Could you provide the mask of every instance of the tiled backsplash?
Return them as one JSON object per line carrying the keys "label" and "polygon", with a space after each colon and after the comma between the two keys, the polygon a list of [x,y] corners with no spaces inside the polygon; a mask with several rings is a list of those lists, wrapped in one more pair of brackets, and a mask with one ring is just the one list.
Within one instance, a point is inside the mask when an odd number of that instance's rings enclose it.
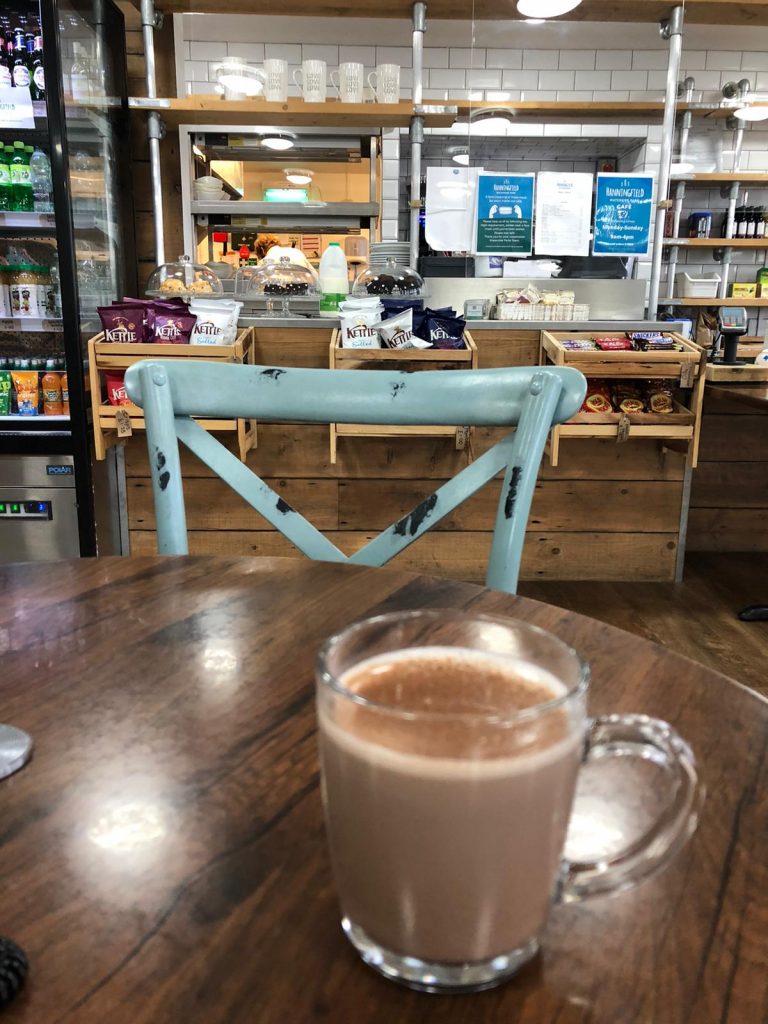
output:
{"label": "tiled backsplash", "polygon": [[[424,53],[424,100],[471,99],[494,101],[525,99],[591,101],[662,100],[666,81],[667,48],[654,25],[556,23],[530,27],[517,22],[479,22],[474,28],[475,47],[469,22],[431,22],[428,17]],[[400,64],[403,99],[412,96],[410,24],[395,20],[300,18],[183,15],[176,24],[180,94],[213,92],[212,64],[229,54],[257,61],[278,56],[289,61],[289,94],[298,95],[291,72],[305,59],[325,59],[330,71],[348,59],[361,62],[371,71],[379,62]],[[506,140],[499,140],[499,151],[484,163],[488,170],[595,170],[595,162],[569,156],[567,136],[641,138],[632,155],[621,160],[619,169],[657,171],[661,134],[660,125],[586,124],[520,124]],[[768,92],[768,28],[690,25],[685,30],[681,77],[692,76],[696,84],[695,99],[719,100],[724,83],[746,77],[754,90]],[[406,236],[409,161],[400,159],[400,132],[383,132],[382,237]],[[705,131],[698,124],[692,134],[692,160],[703,170],[731,170],[733,136],[720,125]],[[768,130],[761,124],[747,127],[742,169],[768,171]],[[541,161],[521,160],[522,139],[549,135],[562,139],[563,158]],[[685,201],[682,234],[690,211],[701,208],[724,210],[728,204],[718,190],[689,189]],[[735,251],[731,280],[754,280],[755,265],[764,261],[763,251]],[[699,273],[718,269],[710,250],[681,251],[680,265]],[[768,205],[768,189],[749,192],[749,205]]]}

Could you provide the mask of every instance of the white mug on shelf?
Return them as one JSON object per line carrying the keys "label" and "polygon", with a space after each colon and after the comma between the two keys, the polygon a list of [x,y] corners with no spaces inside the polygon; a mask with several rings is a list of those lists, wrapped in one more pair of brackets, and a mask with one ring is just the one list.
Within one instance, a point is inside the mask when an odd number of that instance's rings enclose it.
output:
{"label": "white mug on shelf", "polygon": [[364,65],[360,63],[351,62],[339,64],[338,72],[331,72],[330,79],[338,94],[341,102],[360,104],[364,102]]}
{"label": "white mug on shelf", "polygon": [[325,61],[314,59],[304,60],[300,69],[295,69],[293,73],[294,80],[301,91],[305,102],[322,103],[326,101],[327,95],[327,66]]}
{"label": "white mug on shelf", "polygon": [[368,81],[375,92],[377,103],[398,103],[400,98],[400,66],[392,64],[379,64],[374,72],[368,74]]}
{"label": "white mug on shelf", "polygon": [[265,75],[264,99],[271,102],[286,102],[288,97],[288,63],[285,59],[273,59],[264,60],[263,70]]}

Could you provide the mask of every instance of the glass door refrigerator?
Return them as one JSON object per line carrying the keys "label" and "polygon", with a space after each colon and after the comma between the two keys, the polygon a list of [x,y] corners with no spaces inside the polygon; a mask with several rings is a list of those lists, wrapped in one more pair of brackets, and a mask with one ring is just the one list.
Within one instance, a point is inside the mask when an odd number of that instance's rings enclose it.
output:
{"label": "glass door refrigerator", "polygon": [[86,340],[100,330],[97,307],[137,291],[130,169],[131,157],[123,15],[112,0],[0,0],[0,148],[0,512],[0,562],[63,558],[108,553],[98,542],[94,479],[85,368]]}

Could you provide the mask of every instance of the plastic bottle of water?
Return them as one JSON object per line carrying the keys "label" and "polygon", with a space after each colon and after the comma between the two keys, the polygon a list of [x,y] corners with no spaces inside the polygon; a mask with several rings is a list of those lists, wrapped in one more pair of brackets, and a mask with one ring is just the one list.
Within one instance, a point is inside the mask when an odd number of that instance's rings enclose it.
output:
{"label": "plastic bottle of water", "polygon": [[53,212],[53,201],[52,197],[53,187],[50,163],[47,154],[43,151],[36,148],[30,158],[29,166],[30,170],[30,180],[32,188],[34,203],[34,211],[40,213],[48,213]]}

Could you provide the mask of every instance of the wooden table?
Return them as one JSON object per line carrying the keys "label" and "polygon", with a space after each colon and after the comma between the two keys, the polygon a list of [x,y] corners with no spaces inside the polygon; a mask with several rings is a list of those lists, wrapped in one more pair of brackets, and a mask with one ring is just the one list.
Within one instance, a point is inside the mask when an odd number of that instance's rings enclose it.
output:
{"label": "wooden table", "polygon": [[[560,609],[464,584],[396,572],[282,559],[140,558],[9,567],[0,570],[0,719],[27,729],[37,741],[34,759],[23,771],[0,784],[0,932],[20,942],[31,958],[30,981],[2,1018],[10,1024],[594,1024],[756,1024],[768,1020],[768,816],[768,703],[726,678],[624,632]],[[693,744],[709,794],[699,831],[666,873],[619,897],[554,910],[541,956],[504,988],[474,996],[428,996],[399,988],[364,966],[341,933],[325,845],[318,785],[312,674],[315,651],[329,633],[370,612],[427,606],[466,608],[469,612],[509,613],[556,631],[589,658],[593,667],[592,712],[639,711],[667,718]]]}

